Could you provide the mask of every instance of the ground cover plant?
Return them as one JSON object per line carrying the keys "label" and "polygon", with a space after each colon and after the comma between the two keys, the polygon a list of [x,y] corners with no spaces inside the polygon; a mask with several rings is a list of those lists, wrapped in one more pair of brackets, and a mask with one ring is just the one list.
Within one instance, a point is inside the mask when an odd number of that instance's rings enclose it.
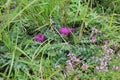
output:
{"label": "ground cover plant", "polygon": [[120,0],[0,0],[0,80],[120,80],[120,22]]}

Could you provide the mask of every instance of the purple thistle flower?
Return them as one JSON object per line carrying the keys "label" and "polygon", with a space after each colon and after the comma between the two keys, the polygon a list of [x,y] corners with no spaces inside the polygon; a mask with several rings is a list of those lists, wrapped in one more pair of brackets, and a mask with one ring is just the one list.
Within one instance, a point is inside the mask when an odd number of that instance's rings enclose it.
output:
{"label": "purple thistle flower", "polygon": [[68,35],[70,32],[68,28],[64,27],[59,29],[60,34]]}
{"label": "purple thistle flower", "polygon": [[35,36],[34,39],[36,42],[42,42],[46,39],[45,38],[44,34],[39,34]]}
{"label": "purple thistle flower", "polygon": [[62,34],[67,35],[71,33],[69,32],[74,32],[75,30],[75,28],[71,28],[63,27],[59,29],[60,34]]}

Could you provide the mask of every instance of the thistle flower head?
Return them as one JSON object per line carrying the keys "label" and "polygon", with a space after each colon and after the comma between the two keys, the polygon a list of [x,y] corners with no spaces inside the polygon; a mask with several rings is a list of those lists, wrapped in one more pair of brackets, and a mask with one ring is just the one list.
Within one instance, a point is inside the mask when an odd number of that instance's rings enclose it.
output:
{"label": "thistle flower head", "polygon": [[72,27],[72,28],[63,27],[59,29],[60,34],[67,35],[71,33],[69,32],[74,32],[75,30],[76,29]]}
{"label": "thistle flower head", "polygon": [[36,42],[42,42],[46,39],[45,38],[44,34],[39,34],[35,36],[34,39]]}
{"label": "thistle flower head", "polygon": [[60,34],[68,35],[70,32],[68,28],[64,27],[59,29]]}

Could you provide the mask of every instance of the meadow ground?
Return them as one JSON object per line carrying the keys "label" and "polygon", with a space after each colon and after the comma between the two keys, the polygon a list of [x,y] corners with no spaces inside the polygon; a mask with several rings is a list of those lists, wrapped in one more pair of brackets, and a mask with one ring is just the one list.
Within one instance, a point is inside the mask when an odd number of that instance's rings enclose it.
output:
{"label": "meadow ground", "polygon": [[0,80],[120,80],[120,0],[0,0]]}

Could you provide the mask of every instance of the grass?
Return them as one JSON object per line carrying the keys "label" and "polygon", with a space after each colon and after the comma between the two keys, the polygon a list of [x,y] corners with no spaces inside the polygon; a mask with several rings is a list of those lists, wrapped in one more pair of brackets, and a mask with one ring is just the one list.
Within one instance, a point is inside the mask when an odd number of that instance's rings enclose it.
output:
{"label": "grass", "polygon": [[[120,30],[120,0],[1,0],[0,3],[0,80],[58,80],[119,80],[120,70],[120,63],[119,65],[120,59],[120,34],[119,36]],[[60,34],[59,28],[65,27],[69,28],[74,27],[76,31],[70,31],[69,35]],[[35,42],[34,37],[40,33],[45,34],[45,42]],[[73,58],[68,56],[69,52],[72,56],[73,54],[74,59]],[[97,69],[97,67],[105,67],[102,69]],[[88,68],[82,66],[85,64],[89,67]],[[75,62],[74,60],[78,59],[81,61]],[[109,43],[105,43],[106,40]],[[104,59],[102,64],[102,59]],[[66,63],[69,62],[71,63]]]}

